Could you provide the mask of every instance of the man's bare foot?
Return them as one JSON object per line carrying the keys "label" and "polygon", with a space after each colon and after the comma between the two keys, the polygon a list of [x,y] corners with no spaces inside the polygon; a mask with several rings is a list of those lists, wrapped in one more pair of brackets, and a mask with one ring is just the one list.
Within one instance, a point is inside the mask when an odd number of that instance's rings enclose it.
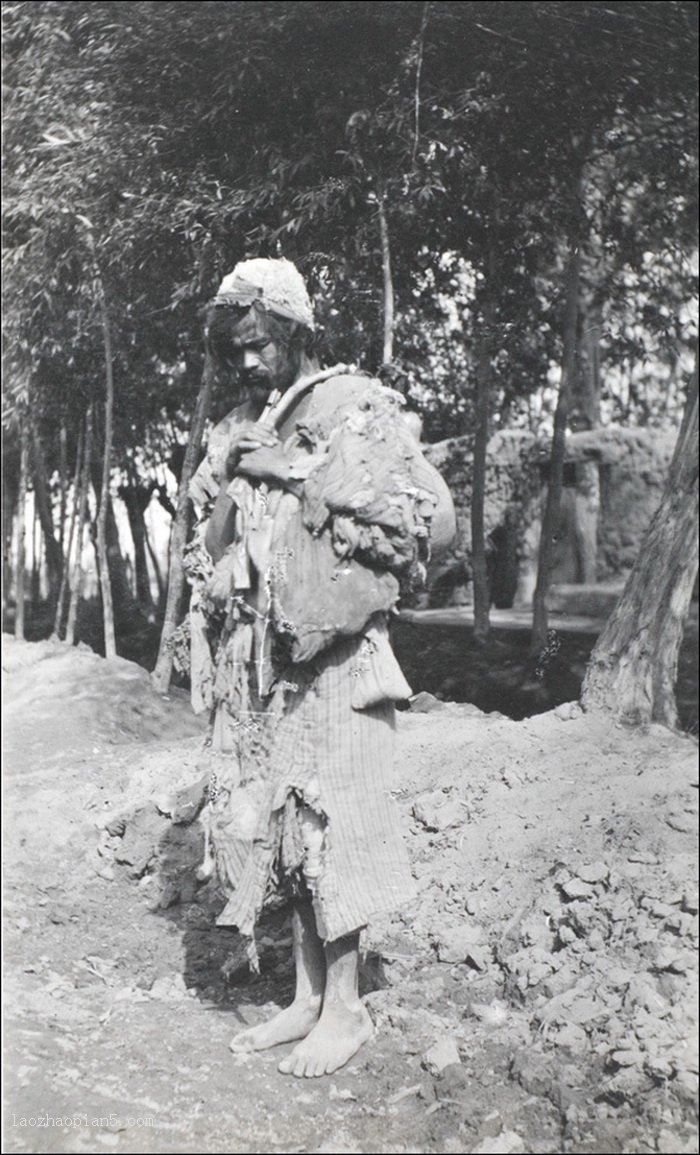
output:
{"label": "man's bare foot", "polygon": [[373,1027],[370,1017],[361,1002],[352,1009],[341,1002],[325,1003],[318,1023],[290,1054],[281,1061],[278,1068],[283,1073],[289,1073],[299,1077],[315,1077],[332,1073],[346,1064],[372,1035]]}
{"label": "man's bare foot", "polygon": [[318,1021],[321,1007],[321,999],[312,998],[305,1000],[297,1000],[267,1022],[245,1030],[233,1037],[229,1048],[236,1053],[243,1053],[267,1049],[285,1043],[305,1038]]}

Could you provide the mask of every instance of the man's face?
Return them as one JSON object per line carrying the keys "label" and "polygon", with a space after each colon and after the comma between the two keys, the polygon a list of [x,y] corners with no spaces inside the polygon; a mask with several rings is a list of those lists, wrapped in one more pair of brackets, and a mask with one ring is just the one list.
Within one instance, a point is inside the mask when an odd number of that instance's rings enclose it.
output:
{"label": "man's face", "polygon": [[240,382],[253,401],[264,401],[274,388],[283,393],[295,381],[298,369],[297,358],[289,346],[274,329],[264,312],[251,307],[231,328],[231,340],[233,348],[233,361]]}

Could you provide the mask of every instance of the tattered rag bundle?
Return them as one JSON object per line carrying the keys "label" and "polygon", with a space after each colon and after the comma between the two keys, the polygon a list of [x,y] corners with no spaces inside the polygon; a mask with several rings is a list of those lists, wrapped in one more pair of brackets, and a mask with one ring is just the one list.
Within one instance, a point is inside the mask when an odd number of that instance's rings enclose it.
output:
{"label": "tattered rag bundle", "polygon": [[[311,446],[316,463],[304,482],[302,501],[274,541],[274,550],[286,563],[271,570],[269,585],[273,619],[292,636],[292,656],[295,661],[308,660],[339,637],[356,635],[374,613],[391,611],[399,596],[400,580],[415,576],[428,556],[431,520],[439,499],[435,484],[435,473],[425,460],[401,412],[402,398],[373,381],[349,377],[335,379],[326,390],[318,388],[315,408],[299,430]],[[355,393],[358,380],[363,383],[350,408],[340,414],[333,406],[337,396]]]}

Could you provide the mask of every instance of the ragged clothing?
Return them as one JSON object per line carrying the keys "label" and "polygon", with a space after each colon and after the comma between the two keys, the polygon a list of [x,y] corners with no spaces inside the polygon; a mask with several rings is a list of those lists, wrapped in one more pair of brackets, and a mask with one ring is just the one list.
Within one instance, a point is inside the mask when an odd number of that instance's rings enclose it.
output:
{"label": "ragged clothing", "polygon": [[[411,694],[388,641],[387,616],[396,604],[402,583],[418,581],[434,539],[449,538],[454,514],[444,482],[425,460],[403,417],[400,397],[369,378],[345,375],[325,381],[299,404],[280,433],[295,493],[235,478],[227,490],[236,507],[235,537],[216,568],[203,545],[206,520],[221,483],[222,466],[232,425],[252,418],[244,407],[228,416],[211,438],[208,456],[193,479],[191,493],[203,517],[186,562],[193,589],[190,615],[192,696],[194,708],[211,710],[209,749],[213,766],[205,822],[218,875],[231,897],[218,921],[251,936],[262,906],[277,895],[305,888],[311,893],[320,935],[330,941],[361,928],[374,912],[407,903],[413,895],[413,883],[391,796],[393,787],[394,702]],[[323,824],[323,840],[311,870],[305,830],[311,813]]]}

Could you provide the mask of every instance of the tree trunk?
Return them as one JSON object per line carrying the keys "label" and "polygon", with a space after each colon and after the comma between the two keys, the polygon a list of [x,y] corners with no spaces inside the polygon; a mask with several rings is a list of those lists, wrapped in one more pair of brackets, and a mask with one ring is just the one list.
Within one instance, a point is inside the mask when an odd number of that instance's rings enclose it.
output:
{"label": "tree trunk", "polygon": [[188,532],[191,504],[189,494],[189,484],[196,467],[206,420],[209,411],[214,374],[211,358],[207,355],[185,455],[178,492],[177,509],[170,538],[168,588],[164,619],[157,662],[152,675],[153,685],[159,693],[166,693],[170,683],[172,667],[172,657],[168,644],[178,624],[177,619],[184,588],[184,574],[182,558]]}
{"label": "tree trunk", "polygon": [[136,479],[132,477],[131,483],[120,488],[120,496],[126,508],[134,549],[134,556],[136,595],[140,606],[148,613],[152,614],[155,608],[151,588],[147,560],[147,534],[144,513],[150,501],[152,491],[137,484]]}
{"label": "tree trunk", "polygon": [[146,529],[145,540],[147,549],[152,565],[158,589],[158,607],[159,611],[163,607],[165,599],[165,586],[163,576],[157,556]]}
{"label": "tree trunk", "polygon": [[385,208],[385,198],[383,193],[379,196],[378,207],[378,215],[380,231],[382,262],[383,292],[383,343],[382,360],[385,365],[391,364],[393,360],[393,344],[395,323],[394,308],[394,293],[392,275],[390,241]]}
{"label": "tree trunk", "polygon": [[426,32],[431,5],[430,0],[425,0],[422,15],[416,55],[416,71],[414,97],[414,136],[412,152],[412,167],[415,169],[420,135],[420,88]]}
{"label": "tree trunk", "polygon": [[20,474],[17,507],[17,543],[15,581],[15,600],[16,601],[14,634],[15,638],[24,640],[24,617],[26,530],[25,522],[26,516],[26,503],[28,483],[29,443],[29,435],[26,416],[21,416],[20,421]]}
{"label": "tree trunk", "polygon": [[84,538],[84,530],[88,509],[88,499],[91,469],[93,430],[93,408],[90,404],[86,415],[85,428],[83,466],[79,484],[80,494],[78,509],[76,550],[72,568],[70,581],[71,593],[66,631],[66,642],[71,645],[75,644],[77,615],[82,589],[82,554]]}
{"label": "tree trunk", "polygon": [[58,592],[63,566],[63,555],[55,533],[47,467],[42,444],[34,422],[29,418],[29,425],[35,501],[45,541],[48,577],[51,590],[55,597]]}
{"label": "tree trunk", "polygon": [[550,476],[540,538],[537,581],[533,599],[533,627],[531,649],[533,655],[540,655],[546,646],[548,627],[548,613],[546,603],[554,557],[554,549],[560,516],[566,446],[566,432],[575,373],[578,299],[582,254],[578,231],[574,227],[567,264],[564,331],[561,381],[556,406],[550,462]]}
{"label": "tree trunk", "polygon": [[[59,543],[62,555],[65,551],[65,529],[67,513],[68,468],[67,457],[67,432],[65,423],[62,423],[59,434],[59,475],[60,497],[59,526]],[[68,567],[68,562],[66,562],[63,573]]]}
{"label": "tree trunk", "polygon": [[7,465],[4,461],[1,476],[2,483],[3,555],[3,614],[9,609],[13,582],[12,565],[12,546],[14,515],[17,497],[10,483],[9,471]]}
{"label": "tree trunk", "polygon": [[478,341],[476,368],[476,390],[474,410],[475,429],[474,434],[471,524],[473,593],[474,597],[474,640],[478,643],[484,643],[488,639],[490,628],[490,585],[486,553],[485,532],[485,484],[487,451],[489,430],[490,391],[496,310],[494,296],[496,269],[495,239],[490,236],[488,258],[488,283],[485,288],[485,297],[482,315],[482,325]]}
{"label": "tree trunk", "polygon": [[674,693],[680,645],[698,566],[698,365],[696,353],[694,377],[668,479],[660,505],[650,525],[622,595],[593,650],[584,681],[581,700],[585,710],[605,710],[630,723],[658,722],[675,728],[678,719]]}
{"label": "tree trunk", "polygon": [[32,558],[30,592],[30,603],[33,616],[37,611],[40,601],[41,539],[41,527],[38,515],[36,500],[33,507],[32,532]]}
{"label": "tree trunk", "polygon": [[[67,546],[65,553],[64,567],[56,607],[52,637],[60,641],[64,609],[70,578],[72,582],[71,560],[80,504],[83,448],[83,429],[81,428],[79,435],[76,453],[76,461],[73,482],[73,502],[69,526]],[[80,550],[80,541],[78,546]]]}
{"label": "tree trunk", "polygon": [[102,325],[105,366],[105,409],[104,442],[100,499],[97,521],[97,545],[99,564],[99,573],[102,601],[105,650],[105,658],[110,659],[116,658],[116,646],[107,542],[107,521],[110,504],[109,486],[112,448],[114,391],[111,329],[103,283],[100,274],[96,274],[97,292]]}
{"label": "tree trunk", "polygon": [[[107,501],[105,539],[114,619],[118,628],[120,623],[133,623],[134,617],[140,613],[127,563],[123,553],[111,493]],[[98,511],[100,507],[103,481],[103,467],[101,462],[93,464],[92,475],[92,485],[97,498]],[[100,563],[96,521],[92,529],[99,572]]]}

